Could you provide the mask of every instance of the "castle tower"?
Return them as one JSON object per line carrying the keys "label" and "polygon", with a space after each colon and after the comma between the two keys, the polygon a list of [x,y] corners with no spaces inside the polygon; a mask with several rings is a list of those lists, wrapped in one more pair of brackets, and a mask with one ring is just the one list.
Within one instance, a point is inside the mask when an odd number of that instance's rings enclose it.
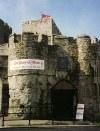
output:
{"label": "castle tower", "polygon": [[80,35],[77,39],[78,53],[78,61],[80,64],[80,74],[83,75],[90,75],[90,68],[89,67],[91,55],[90,54],[90,50],[91,40],[89,36],[83,35],[81,37]]}
{"label": "castle tower", "polygon": [[44,34],[48,36],[55,35],[61,35],[61,33],[59,29],[54,21],[51,16],[46,17],[48,16],[42,16],[41,19],[29,21],[24,22],[22,25],[22,32],[33,32],[34,34],[38,33],[40,36],[40,34]]}
{"label": "castle tower", "polygon": [[78,98],[79,96],[78,100],[79,98],[79,103],[84,104],[85,104],[85,117],[88,118],[88,115],[91,120],[90,116],[92,115],[93,111],[93,76],[91,74],[91,70],[90,66],[91,56],[90,48],[91,44],[91,40],[89,36],[85,35],[82,35],[77,38],[78,54],[78,60],[80,68],[79,75],[79,94]]}
{"label": "castle tower", "polygon": [[54,43],[53,38],[55,35],[61,35],[61,33],[59,29],[54,21],[51,16],[43,15],[42,15],[41,19],[29,21],[24,22],[22,25],[22,32],[31,32],[35,34],[37,34],[41,36],[43,34],[48,36],[48,43],[49,45],[53,45],[53,41]]}
{"label": "castle tower", "polygon": [[[42,44],[38,45],[39,43],[36,42],[37,36],[36,36],[32,33],[23,33],[22,36],[12,35],[10,38],[9,43],[9,47],[8,70],[9,70],[8,72],[9,90],[10,95],[9,104],[9,112],[15,113],[18,112],[23,113],[21,112],[28,113],[29,113],[30,108],[25,108],[31,106],[35,108],[32,108],[32,113],[35,114],[36,112],[36,107],[40,100],[41,91],[42,85],[45,89],[46,79],[46,77],[42,75],[42,76],[37,74],[41,73],[42,74],[44,73],[44,60],[46,56],[46,51],[42,52],[46,48],[42,48],[41,45]],[[40,52],[39,50],[38,52],[37,48],[39,45],[41,48]],[[43,86],[41,82],[41,86],[40,88],[40,83],[39,79],[40,80],[43,82]],[[25,113],[24,116],[25,118]]]}

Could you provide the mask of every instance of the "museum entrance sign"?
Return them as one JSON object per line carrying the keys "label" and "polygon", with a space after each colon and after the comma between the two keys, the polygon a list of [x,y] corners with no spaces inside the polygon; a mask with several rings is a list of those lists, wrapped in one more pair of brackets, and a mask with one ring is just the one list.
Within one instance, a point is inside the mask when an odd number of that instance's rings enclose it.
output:
{"label": "museum entrance sign", "polygon": [[44,60],[36,59],[19,59],[17,60],[13,60],[9,61],[9,69],[12,70],[16,70],[29,69],[33,69],[44,70]]}

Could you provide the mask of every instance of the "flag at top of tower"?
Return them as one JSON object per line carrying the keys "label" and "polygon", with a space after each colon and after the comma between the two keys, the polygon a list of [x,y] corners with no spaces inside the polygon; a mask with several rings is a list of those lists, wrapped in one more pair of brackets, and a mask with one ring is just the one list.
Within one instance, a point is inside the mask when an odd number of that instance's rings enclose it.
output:
{"label": "flag at top of tower", "polygon": [[43,19],[47,19],[52,17],[49,15],[42,14],[41,17]]}

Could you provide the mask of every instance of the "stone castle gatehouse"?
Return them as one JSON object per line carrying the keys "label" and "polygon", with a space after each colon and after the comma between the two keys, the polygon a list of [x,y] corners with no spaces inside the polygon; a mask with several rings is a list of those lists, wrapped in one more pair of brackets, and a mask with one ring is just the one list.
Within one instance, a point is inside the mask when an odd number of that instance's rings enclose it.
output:
{"label": "stone castle gatehouse", "polygon": [[[99,81],[100,75],[100,65],[99,67],[100,59],[100,41],[96,38],[92,38],[87,35],[81,35],[76,38],[63,36],[56,25],[52,18],[49,18],[42,18],[39,20],[32,21],[28,21],[22,24],[22,34],[12,34],[9,38],[9,42],[4,44],[0,46],[0,56],[1,64],[0,71],[1,75],[0,82],[0,88],[1,92],[0,97],[1,97],[0,101],[0,108],[6,112],[4,113],[11,112],[24,112],[28,113],[30,109],[24,110],[23,111],[23,107],[27,107],[29,106],[33,107],[37,107],[41,104],[41,108],[32,108],[33,117],[40,112],[45,119],[45,116],[50,115],[51,111],[50,108],[44,108],[44,105],[52,105],[52,113],[55,119],[59,119],[68,120],[75,118],[76,112],[76,108],[78,103],[85,105],[84,115],[84,119],[89,120],[96,120],[100,118],[100,79]],[[26,117],[25,114],[21,117]],[[11,107],[18,107],[16,108],[9,108]]]}

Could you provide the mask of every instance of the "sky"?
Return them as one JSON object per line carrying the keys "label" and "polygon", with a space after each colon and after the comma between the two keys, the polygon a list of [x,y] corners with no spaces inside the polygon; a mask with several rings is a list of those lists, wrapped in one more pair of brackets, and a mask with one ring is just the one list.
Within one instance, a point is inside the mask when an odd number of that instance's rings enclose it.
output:
{"label": "sky", "polygon": [[63,35],[76,37],[77,36],[80,34],[86,34],[100,38],[100,0],[0,0],[0,18],[6,22],[13,28],[13,32],[19,33],[20,31],[21,33],[21,23],[25,21],[30,20],[40,19],[42,13],[43,14],[44,14],[52,16],[55,22],[59,28]]}

